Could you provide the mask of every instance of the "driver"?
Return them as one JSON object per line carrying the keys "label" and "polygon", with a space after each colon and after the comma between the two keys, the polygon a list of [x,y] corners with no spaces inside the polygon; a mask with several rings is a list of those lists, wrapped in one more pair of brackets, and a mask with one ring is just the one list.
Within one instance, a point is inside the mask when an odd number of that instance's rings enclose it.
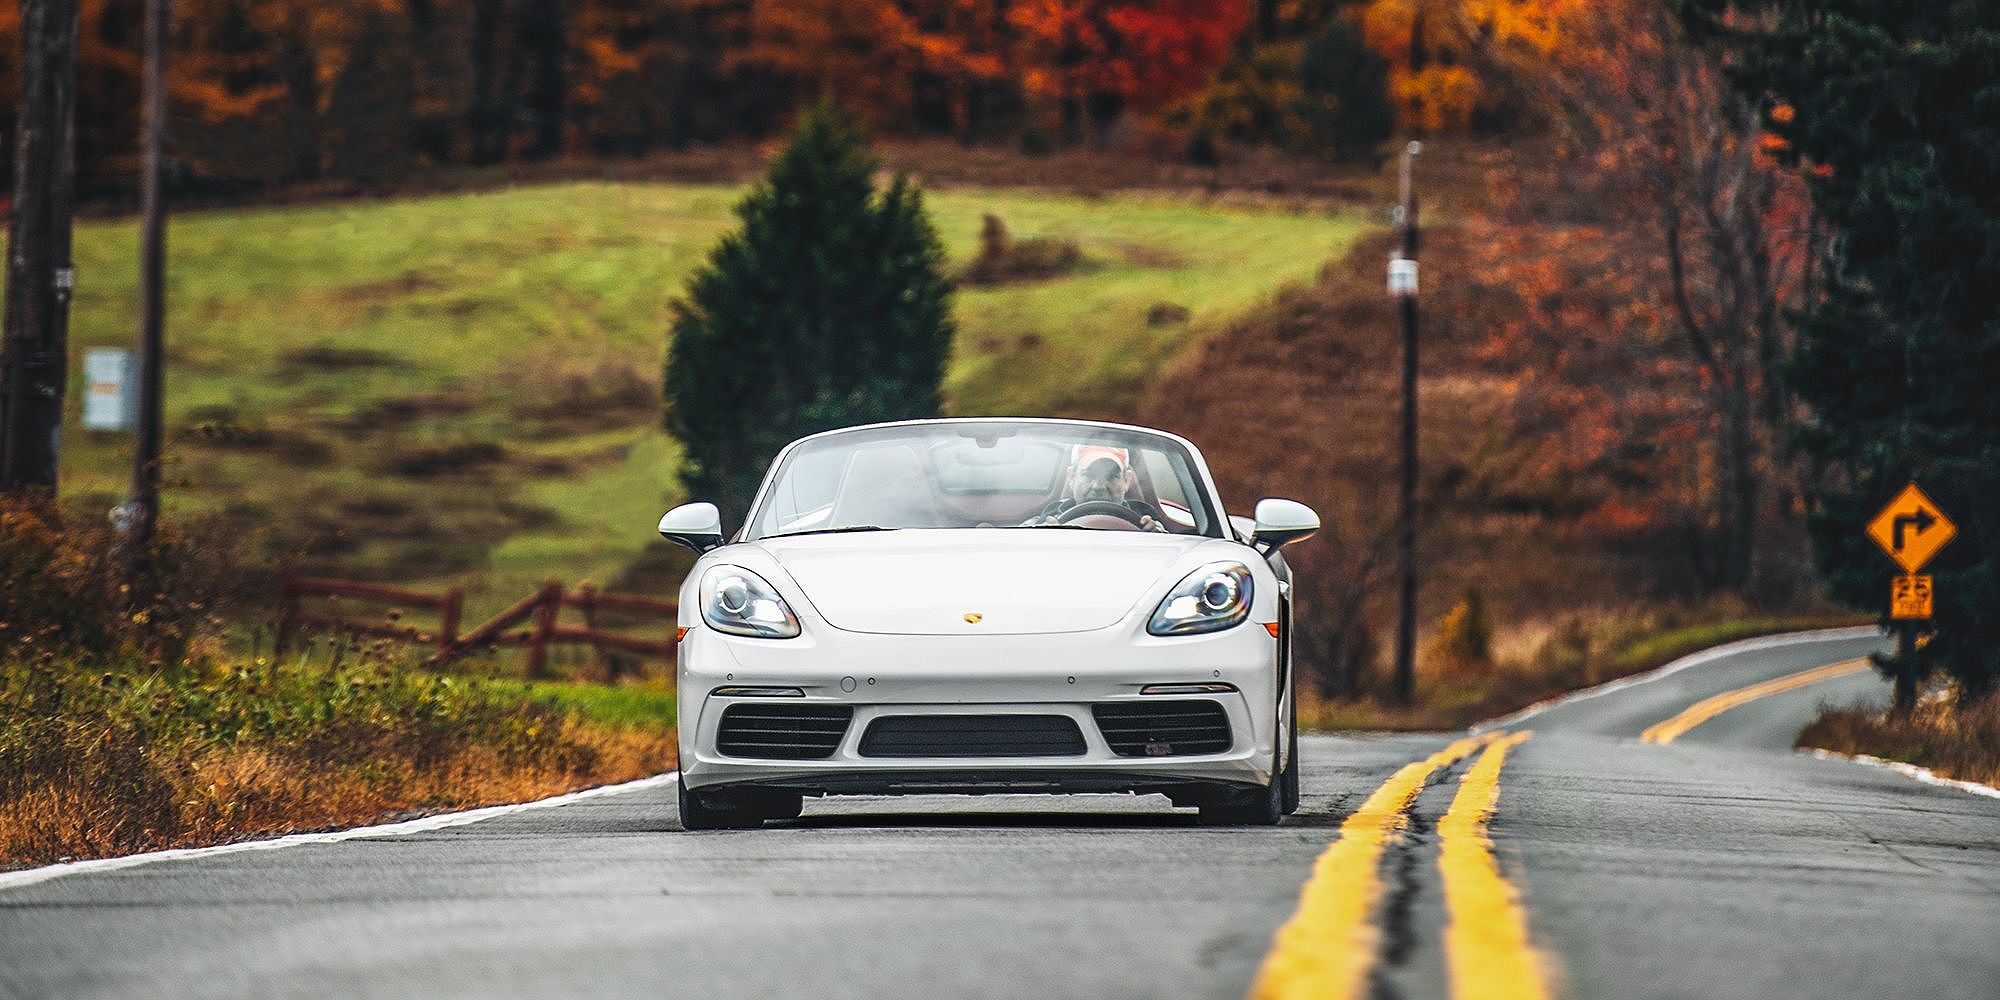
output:
{"label": "driver", "polygon": [[1153,507],[1143,501],[1126,498],[1133,480],[1127,449],[1098,445],[1080,445],[1075,447],[1070,471],[1063,496],[1049,505],[1028,523],[1035,524],[1055,524],[1061,522],[1063,515],[1082,504],[1095,502],[1118,504],[1138,515],[1136,522],[1142,530],[1163,532],[1167,530]]}

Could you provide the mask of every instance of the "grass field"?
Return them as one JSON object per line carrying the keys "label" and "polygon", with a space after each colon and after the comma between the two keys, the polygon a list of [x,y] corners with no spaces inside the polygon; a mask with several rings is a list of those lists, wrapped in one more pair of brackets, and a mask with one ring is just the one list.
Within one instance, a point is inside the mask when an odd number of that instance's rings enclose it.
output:
{"label": "grass field", "polygon": [[[652,543],[648,526],[672,496],[678,446],[658,429],[658,388],[669,302],[732,221],[735,187],[636,183],[570,183],[473,194],[195,214],[174,220],[170,234],[169,509],[222,512],[270,532],[274,548],[305,548],[310,566],[402,582],[466,581],[473,613],[494,609],[545,578],[616,580]],[[1170,358],[1284,284],[1306,279],[1366,228],[1358,215],[1202,204],[1158,195],[1091,197],[959,188],[932,194],[933,214],[955,262],[973,254],[983,213],[999,214],[1016,236],[1071,238],[1084,250],[1080,268],[1052,281],[963,289],[957,306],[962,329],[946,392],[954,412],[1087,414],[1119,411]],[[75,237],[80,277],[71,330],[74,350],[131,344],[136,324],[136,236],[131,222],[84,224]],[[124,435],[88,435],[75,423],[81,383],[72,383],[63,490],[89,507],[115,503],[128,475]],[[1190,310],[1186,321],[1148,325],[1148,311],[1165,302]]]}

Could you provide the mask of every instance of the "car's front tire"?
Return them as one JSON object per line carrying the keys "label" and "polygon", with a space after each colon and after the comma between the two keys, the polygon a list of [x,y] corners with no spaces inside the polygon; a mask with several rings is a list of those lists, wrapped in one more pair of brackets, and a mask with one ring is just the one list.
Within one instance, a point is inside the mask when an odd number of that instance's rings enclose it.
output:
{"label": "car's front tire", "polygon": [[1256,787],[1226,786],[1216,791],[1213,796],[1199,805],[1199,822],[1205,826],[1275,826],[1283,816],[1283,782],[1281,776],[1275,776],[1269,785]]}
{"label": "car's front tire", "polygon": [[1294,692],[1291,706],[1288,744],[1287,765],[1281,776],[1282,811],[1286,816],[1296,813],[1301,803],[1301,769],[1298,747],[1297,700]]}
{"label": "car's front tire", "polygon": [[1282,771],[1277,769],[1277,753],[1273,757],[1274,768],[1270,784],[1263,786],[1222,785],[1212,790],[1198,800],[1199,822],[1205,826],[1267,826],[1279,824],[1283,816],[1296,811],[1299,801],[1299,763],[1296,739],[1296,703],[1294,699],[1288,758]]}
{"label": "car's front tire", "polygon": [[683,829],[689,831],[751,829],[760,828],[765,820],[797,818],[801,813],[803,798],[799,793],[756,790],[725,790],[703,791],[690,790],[683,784],[678,786],[679,811]]}

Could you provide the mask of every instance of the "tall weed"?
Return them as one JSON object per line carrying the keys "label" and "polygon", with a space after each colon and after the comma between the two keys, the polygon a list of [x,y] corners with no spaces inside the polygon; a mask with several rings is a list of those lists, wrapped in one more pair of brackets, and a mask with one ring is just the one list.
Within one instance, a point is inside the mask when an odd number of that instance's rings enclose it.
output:
{"label": "tall weed", "polygon": [[1829,707],[1797,737],[1798,747],[1824,749],[1848,755],[1867,755],[1911,763],[1952,778],[2000,786],[2000,694],[1965,702],[1952,692],[1920,702],[1911,712],[1898,716],[1871,705]]}

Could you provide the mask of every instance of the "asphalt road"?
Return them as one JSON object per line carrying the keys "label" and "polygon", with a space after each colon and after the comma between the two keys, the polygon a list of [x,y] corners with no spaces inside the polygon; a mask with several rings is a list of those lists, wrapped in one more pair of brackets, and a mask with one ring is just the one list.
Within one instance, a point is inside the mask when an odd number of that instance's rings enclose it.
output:
{"label": "asphalt road", "polygon": [[[1533,733],[1497,759],[1497,800],[1485,831],[1509,898],[1486,901],[1440,864],[1439,826],[1477,782],[1471,753],[1431,772],[1369,870],[1347,876],[1322,864],[1319,903],[1300,901],[1318,859],[1371,815],[1356,809],[1404,767],[1447,746],[1451,736],[1315,737],[1303,741],[1306,797],[1302,813],[1276,829],[1203,829],[1156,797],[841,799],[810,803],[801,821],[754,832],[680,833],[670,786],[660,785],[431,832],[172,860],[0,888],[0,997],[1243,997],[1255,982],[1282,996],[1286,983],[1258,978],[1280,926],[1328,920],[1323,903],[1366,892],[1369,933],[1352,937],[1360,996],[1451,996],[1454,974],[1503,992],[1521,984],[1479,974],[1451,934],[1515,912],[1552,994],[1585,997],[1993,997],[2000,994],[2000,800],[1920,783],[1886,770],[1792,754],[1790,739],[1819,702],[1886,695],[1869,671],[1756,700],[1719,714],[1664,747],[1639,741],[1640,732],[1715,694],[1865,653],[1876,640],[1848,638],[1742,652],[1512,721],[1503,729]],[[1485,845],[1461,833],[1444,821],[1458,851]]]}

